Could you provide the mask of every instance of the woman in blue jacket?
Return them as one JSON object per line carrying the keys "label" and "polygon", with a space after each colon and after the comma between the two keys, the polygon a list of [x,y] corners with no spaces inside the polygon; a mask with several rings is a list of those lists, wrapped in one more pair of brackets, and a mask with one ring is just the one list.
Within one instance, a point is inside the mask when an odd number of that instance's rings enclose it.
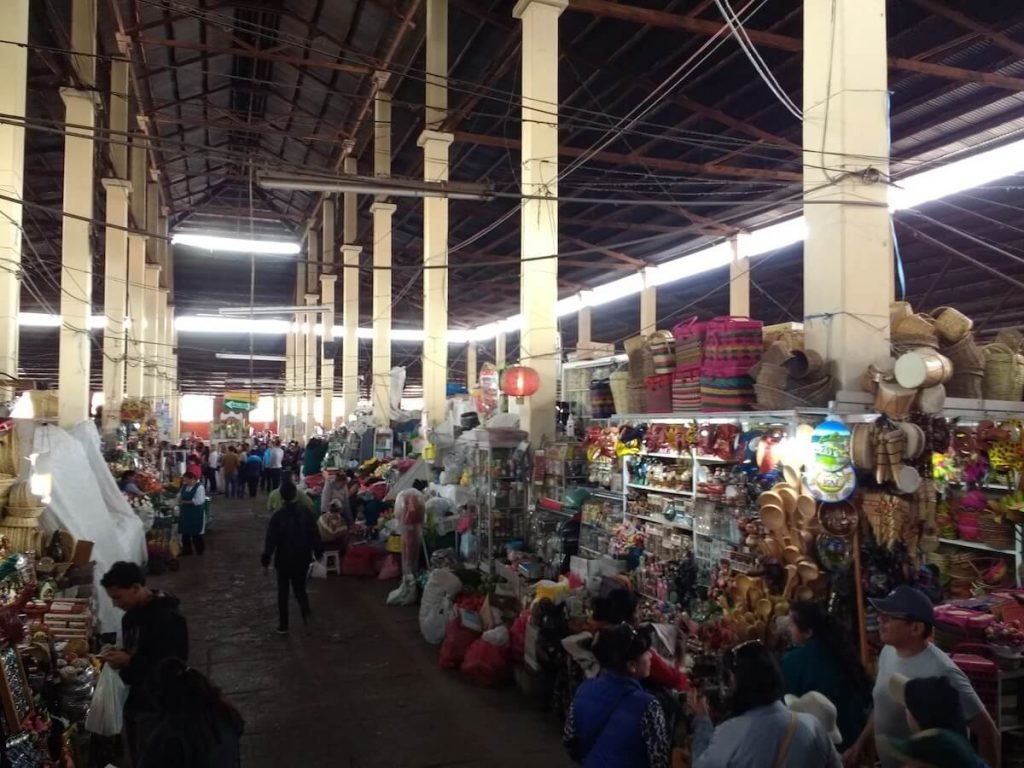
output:
{"label": "woman in blue jacket", "polygon": [[565,726],[564,741],[572,759],[587,768],[618,768],[625,766],[640,768],[667,768],[670,751],[670,740],[662,707],[653,695],[644,690],[640,682],[649,675],[651,664],[651,638],[647,632],[627,624],[622,624],[600,630],[592,649],[602,668],[602,675],[585,682],[577,689]]}

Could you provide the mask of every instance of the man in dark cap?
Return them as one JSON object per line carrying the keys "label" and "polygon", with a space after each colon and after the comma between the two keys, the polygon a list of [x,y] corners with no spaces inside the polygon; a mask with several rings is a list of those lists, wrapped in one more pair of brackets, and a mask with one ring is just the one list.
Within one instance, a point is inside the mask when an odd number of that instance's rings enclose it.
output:
{"label": "man in dark cap", "polygon": [[885,645],[879,657],[877,678],[873,693],[874,707],[865,729],[855,743],[843,756],[845,765],[856,765],[869,738],[877,739],[882,768],[898,768],[905,764],[900,756],[881,747],[884,741],[909,739],[911,731],[904,708],[892,695],[889,683],[895,674],[909,679],[939,677],[948,681],[958,696],[962,713],[970,729],[977,737],[982,757],[991,765],[999,766],[1000,739],[995,724],[963,671],[931,641],[935,621],[933,607],[927,596],[910,586],[896,587],[886,598],[869,600],[878,615],[880,638]]}

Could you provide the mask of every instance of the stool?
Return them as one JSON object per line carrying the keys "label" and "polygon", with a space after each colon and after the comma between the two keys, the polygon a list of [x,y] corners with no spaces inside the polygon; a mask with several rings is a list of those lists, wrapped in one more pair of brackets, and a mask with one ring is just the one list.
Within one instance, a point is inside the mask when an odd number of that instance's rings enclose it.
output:
{"label": "stool", "polygon": [[334,573],[340,575],[341,573],[340,562],[340,554],[338,550],[328,550],[324,552],[323,560],[327,574]]}

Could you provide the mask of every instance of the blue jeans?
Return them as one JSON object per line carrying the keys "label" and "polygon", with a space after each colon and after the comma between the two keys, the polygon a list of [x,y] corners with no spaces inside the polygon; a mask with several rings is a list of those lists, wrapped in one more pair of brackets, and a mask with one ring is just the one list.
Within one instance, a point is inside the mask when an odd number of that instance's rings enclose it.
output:
{"label": "blue jeans", "polygon": [[240,483],[239,485],[238,473],[237,472],[229,474],[224,473],[225,489],[225,493],[230,498],[242,496],[242,489]]}

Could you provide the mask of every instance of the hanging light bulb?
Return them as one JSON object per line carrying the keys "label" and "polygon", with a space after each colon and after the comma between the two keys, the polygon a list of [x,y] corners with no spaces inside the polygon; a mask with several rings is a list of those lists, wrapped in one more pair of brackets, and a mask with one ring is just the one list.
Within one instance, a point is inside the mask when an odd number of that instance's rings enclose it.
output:
{"label": "hanging light bulb", "polygon": [[28,458],[31,466],[29,484],[31,493],[40,498],[42,504],[49,504],[51,500],[52,486],[51,454],[47,451],[43,453],[31,453]]}

